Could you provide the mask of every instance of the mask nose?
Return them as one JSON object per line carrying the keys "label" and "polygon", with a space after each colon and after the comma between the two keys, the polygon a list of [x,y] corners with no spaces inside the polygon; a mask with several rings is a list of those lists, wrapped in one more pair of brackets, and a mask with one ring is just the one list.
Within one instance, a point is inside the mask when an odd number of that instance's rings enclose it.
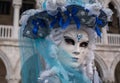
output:
{"label": "mask nose", "polygon": [[75,47],[73,53],[73,54],[78,55],[80,54],[80,50],[79,45],[75,45]]}
{"label": "mask nose", "polygon": [[79,52],[73,52],[73,54],[78,55],[81,53]]}

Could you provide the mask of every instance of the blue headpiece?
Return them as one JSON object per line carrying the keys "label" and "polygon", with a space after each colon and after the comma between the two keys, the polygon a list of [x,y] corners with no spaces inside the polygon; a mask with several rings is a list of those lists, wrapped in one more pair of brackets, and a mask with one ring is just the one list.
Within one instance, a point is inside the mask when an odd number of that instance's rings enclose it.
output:
{"label": "blue headpiece", "polygon": [[[77,29],[80,29],[80,26],[83,25],[87,26],[94,29],[98,35],[99,36],[101,36],[101,33],[100,28],[104,27],[107,23],[107,15],[102,9],[102,7],[97,9],[94,8],[96,8],[94,3],[93,3],[95,1],[88,2],[94,4],[90,4],[86,6],[84,5],[86,4],[85,2],[86,0],[84,2],[81,0],[67,0],[67,4],[62,5],[62,8],[61,5],[56,7],[52,6],[56,9],[52,10],[52,7],[50,11],[49,7],[50,9],[49,1],[48,4],[46,0],[46,2],[44,2],[43,8],[44,6],[45,10],[38,12],[33,15],[30,16],[27,21],[26,25],[24,29],[23,35],[27,37],[35,39],[36,38],[42,37],[46,37],[50,33],[51,29],[55,28],[60,27],[63,29],[66,29],[68,25],[75,24],[76,24]],[[62,9],[64,6],[64,10]],[[49,6],[48,8],[46,7]],[[97,11],[94,11],[95,10]],[[96,13],[97,12],[99,13]]]}

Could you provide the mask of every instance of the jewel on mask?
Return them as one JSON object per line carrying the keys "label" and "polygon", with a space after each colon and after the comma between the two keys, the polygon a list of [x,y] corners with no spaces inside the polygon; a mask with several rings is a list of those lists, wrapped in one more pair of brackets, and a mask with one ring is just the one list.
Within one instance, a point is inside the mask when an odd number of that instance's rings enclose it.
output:
{"label": "jewel on mask", "polygon": [[82,34],[77,34],[77,38],[78,42],[80,41],[83,36]]}

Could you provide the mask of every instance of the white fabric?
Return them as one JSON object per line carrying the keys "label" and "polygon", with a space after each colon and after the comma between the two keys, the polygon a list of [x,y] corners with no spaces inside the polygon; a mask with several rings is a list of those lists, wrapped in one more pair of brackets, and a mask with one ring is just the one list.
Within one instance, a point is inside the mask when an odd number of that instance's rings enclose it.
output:
{"label": "white fabric", "polygon": [[111,17],[113,13],[111,9],[107,8],[103,8],[103,11],[106,13],[107,17],[107,21],[112,21]]}
{"label": "white fabric", "polygon": [[94,74],[94,76],[93,83],[100,83],[100,79],[97,71],[95,69]]}
{"label": "white fabric", "polygon": [[99,3],[94,3],[92,4],[87,4],[86,3],[85,8],[89,10],[89,14],[92,15],[94,14],[95,15],[99,16],[100,12],[100,9],[102,9],[102,5]]}
{"label": "white fabric", "polygon": [[26,25],[27,23],[27,19],[28,21],[29,17],[37,13],[37,12],[41,12],[43,10],[35,9],[37,10],[33,9],[29,9],[31,10],[28,10],[22,13],[20,21],[19,20],[20,25]]}
{"label": "white fabric", "polygon": [[64,6],[65,6],[65,4],[66,0],[47,0],[46,3],[46,10],[47,10],[49,14],[55,15],[57,13],[57,9],[58,7],[61,8],[62,11],[65,11],[66,10]]}

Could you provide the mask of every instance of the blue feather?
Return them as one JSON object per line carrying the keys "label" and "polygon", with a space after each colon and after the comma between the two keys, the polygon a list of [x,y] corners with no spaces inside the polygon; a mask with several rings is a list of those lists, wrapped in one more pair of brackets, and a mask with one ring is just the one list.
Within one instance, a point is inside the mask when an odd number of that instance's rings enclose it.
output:
{"label": "blue feather", "polygon": [[80,29],[80,22],[79,18],[78,18],[75,16],[73,17],[77,27],[77,29]]}
{"label": "blue feather", "polygon": [[76,15],[79,10],[77,10],[79,9],[74,7],[72,10],[72,15]]}
{"label": "blue feather", "polygon": [[60,22],[62,18],[62,16],[60,12],[58,12],[55,16],[49,15],[53,20],[52,21],[50,24],[50,28],[53,28],[56,23],[60,23],[59,24],[61,27],[61,23]]}
{"label": "blue feather", "polygon": [[65,28],[70,24],[71,20],[71,17],[68,17],[66,21],[63,25],[63,29],[67,29]]}
{"label": "blue feather", "polygon": [[101,37],[101,32],[99,27],[97,26],[96,25],[95,30],[96,32],[99,37]]}
{"label": "blue feather", "polygon": [[96,17],[96,23],[99,25],[103,26],[104,25],[102,21],[103,20],[101,20]]}

